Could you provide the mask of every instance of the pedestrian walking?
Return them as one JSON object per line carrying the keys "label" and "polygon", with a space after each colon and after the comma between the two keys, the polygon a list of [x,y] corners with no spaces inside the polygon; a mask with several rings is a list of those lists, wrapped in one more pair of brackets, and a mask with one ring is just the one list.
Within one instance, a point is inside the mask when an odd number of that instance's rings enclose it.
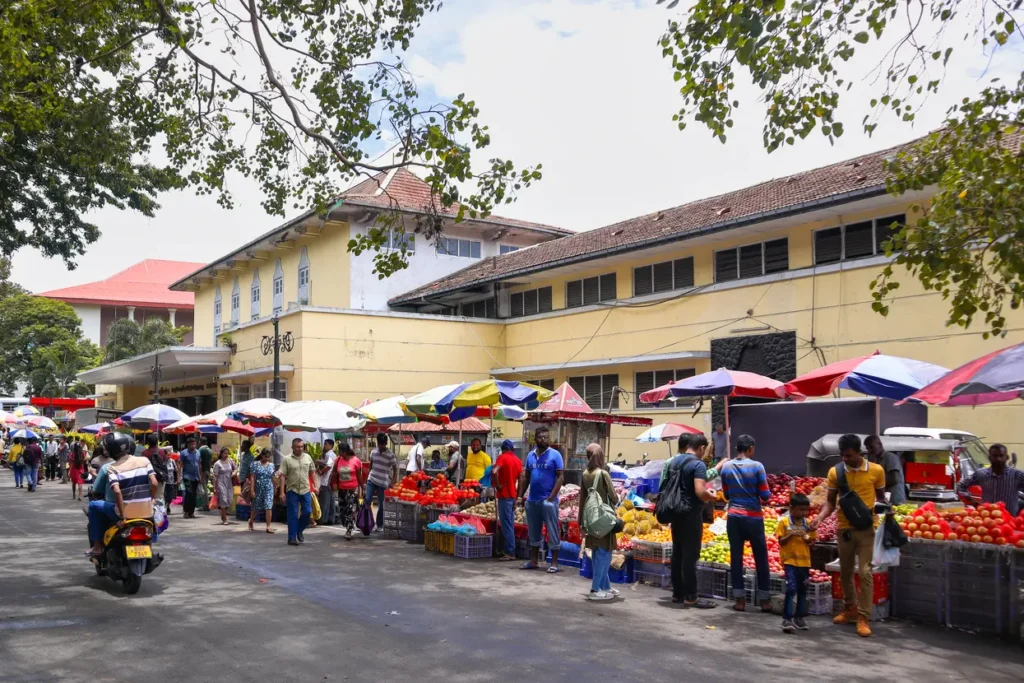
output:
{"label": "pedestrian walking", "polygon": [[560,452],[550,447],[549,430],[545,427],[538,427],[534,433],[535,448],[528,454],[519,484],[519,497],[523,498],[529,486],[525,507],[530,545],[530,559],[520,567],[525,570],[538,569],[540,560],[540,548],[542,544],[542,527],[546,528],[548,544],[551,551],[551,562],[546,572],[554,574],[559,572],[558,562],[560,547],[558,508],[558,495],[564,480],[564,459]]}
{"label": "pedestrian walking", "polygon": [[807,613],[806,597],[811,565],[810,547],[816,538],[816,533],[811,529],[807,519],[811,503],[806,495],[797,493],[790,497],[788,513],[779,519],[775,532],[780,544],[780,559],[783,564],[786,582],[782,629],[788,634],[798,630],[809,630],[804,618]]}
{"label": "pedestrian walking", "polygon": [[201,455],[195,446],[195,437],[187,437],[186,442],[186,448],[179,455],[179,462],[181,469],[181,476],[185,489],[183,504],[183,519],[194,519],[197,502],[198,489],[201,481]]}
{"label": "pedestrian walking", "polygon": [[219,453],[219,458],[213,466],[212,472],[217,502],[217,507],[220,513],[222,525],[228,525],[227,513],[233,502],[233,478],[236,468],[236,464],[230,457],[231,450],[227,447],[222,447]]}
{"label": "pedestrian walking", "polygon": [[734,610],[744,611],[746,607],[743,558],[745,543],[750,543],[756,566],[756,599],[760,604],[763,612],[771,612],[770,593],[770,571],[762,505],[771,498],[765,470],[762,464],[752,459],[755,453],[756,443],[751,436],[744,434],[737,441],[737,456],[721,468],[722,494],[728,502],[727,531],[730,546],[731,582],[735,601]]}
{"label": "pedestrian walking", "polygon": [[62,484],[68,483],[69,479],[68,464],[69,466],[70,447],[66,437],[61,437],[58,447],[58,465],[60,476],[60,480]]}
{"label": "pedestrian walking", "polygon": [[307,528],[312,511],[310,483],[310,478],[315,472],[315,465],[309,454],[304,452],[302,438],[294,438],[291,445],[291,453],[283,459],[280,469],[277,474],[281,488],[280,502],[287,505],[288,537],[288,544],[294,546],[304,543],[303,531]]}
{"label": "pedestrian walking", "polygon": [[581,480],[578,522],[582,532],[586,533],[585,546],[591,551],[592,585],[588,599],[596,601],[612,600],[620,593],[611,587],[609,579],[610,565],[613,551],[617,548],[617,535],[614,530],[603,535],[598,536],[585,529],[583,510],[591,494],[600,497],[603,503],[613,508],[619,503],[610,475],[605,469],[605,453],[599,444],[592,443],[587,446],[588,464]]}
{"label": "pedestrian walking", "polygon": [[49,481],[56,481],[58,477],[58,468],[59,464],[58,455],[58,444],[56,439],[52,436],[47,438],[45,451],[46,457],[46,465],[45,478]]}
{"label": "pedestrian walking", "polygon": [[[872,635],[869,623],[873,607],[872,563],[875,531],[879,520],[873,512],[876,502],[885,503],[885,476],[882,466],[870,462],[862,455],[860,438],[852,433],[840,437],[838,444],[842,461],[828,471],[826,501],[810,528],[815,529],[836,510],[840,572],[844,598],[844,610],[832,620],[836,624],[856,624],[857,634],[863,638]],[[860,575],[859,590],[854,581],[855,572]],[[857,521],[856,527],[847,515],[849,511]],[[842,506],[838,503],[840,494],[844,500]]]}
{"label": "pedestrian walking", "polygon": [[163,462],[165,469],[165,478],[164,499],[166,506],[166,513],[169,517],[172,512],[172,502],[178,498],[180,492],[181,476],[181,469],[176,455],[164,450],[164,457]]}
{"label": "pedestrian walking", "polygon": [[388,449],[388,438],[386,434],[381,433],[377,435],[377,448],[371,452],[369,464],[370,468],[365,493],[365,505],[371,506],[373,499],[377,499],[376,525],[375,529],[378,533],[383,531],[384,505],[384,492],[393,482],[397,481],[398,473],[397,460],[393,452]]}
{"label": "pedestrian walking", "polygon": [[250,465],[248,479],[252,493],[250,517],[248,524],[249,531],[253,531],[257,511],[262,510],[265,518],[266,532],[272,534],[276,531],[271,527],[275,495],[274,478],[275,469],[272,460],[272,453],[267,447],[260,451],[259,460]]}
{"label": "pedestrian walking", "polygon": [[346,540],[352,540],[356,523],[359,501],[363,488],[362,463],[348,443],[342,443],[339,447],[339,453],[329,476],[329,485],[336,494],[338,502],[339,515],[338,524],[346,527]]}
{"label": "pedestrian walking", "polygon": [[[210,511],[209,498],[206,494],[211,477],[211,473],[213,464],[213,452],[206,437],[200,437],[199,446],[200,466],[199,489],[202,494],[202,500],[201,511]],[[242,448],[240,454],[249,449]],[[247,441],[242,444],[248,443],[252,443]]]}
{"label": "pedestrian walking", "polygon": [[316,462],[317,468],[317,492],[319,505],[321,512],[321,523],[325,525],[334,525],[335,521],[336,500],[337,494],[336,490],[332,488],[330,483],[334,466],[338,458],[335,448],[335,443],[333,439],[326,439],[323,444],[323,451],[320,459]]}
{"label": "pedestrian walking", "polygon": [[500,525],[503,543],[503,550],[502,561],[510,561],[515,559],[515,550],[516,542],[514,529],[515,521],[515,507],[518,496],[517,486],[523,469],[521,462],[514,452],[514,443],[506,438],[501,445],[501,453],[497,459],[493,469],[491,478],[496,494],[498,517]]}
{"label": "pedestrian walking", "polygon": [[14,474],[15,488],[23,488],[24,484],[25,463],[23,455],[24,451],[24,447],[20,438],[15,437],[8,453],[8,461]]}
{"label": "pedestrian walking", "polygon": [[23,452],[23,459],[25,466],[25,473],[28,492],[35,492],[38,484],[39,474],[43,462],[44,456],[43,451],[35,438],[29,438],[28,443]]}
{"label": "pedestrian walking", "polygon": [[87,470],[87,463],[85,447],[82,441],[73,436],[69,458],[69,476],[71,483],[72,498],[81,501]]}

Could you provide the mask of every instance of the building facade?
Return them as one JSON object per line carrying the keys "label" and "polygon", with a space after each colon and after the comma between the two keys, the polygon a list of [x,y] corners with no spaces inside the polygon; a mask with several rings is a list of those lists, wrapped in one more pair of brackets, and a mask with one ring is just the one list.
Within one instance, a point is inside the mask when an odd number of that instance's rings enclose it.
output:
{"label": "building facade", "polygon": [[[720,402],[638,404],[637,395],[655,386],[718,367],[751,370],[785,381],[827,363],[879,351],[953,367],[997,348],[1024,341],[1024,314],[1010,313],[1006,338],[984,340],[981,330],[946,327],[947,303],[905,274],[886,318],[872,311],[870,282],[891,259],[882,248],[888,233],[902,222],[914,221],[929,192],[893,197],[885,192],[882,161],[895,150],[884,151],[582,233],[539,241],[528,248],[492,254],[506,236],[490,239],[489,257],[483,244],[465,267],[440,273],[450,262],[435,258],[437,269],[398,284],[373,282],[345,251],[352,232],[361,229],[360,214],[335,214],[317,229],[286,226],[289,235],[273,237],[279,248],[253,247],[242,261],[217,262],[174,287],[196,291],[196,343],[231,337],[219,363],[202,370],[221,404],[265,393],[272,360],[265,340],[271,333],[270,314],[277,309],[281,328],[293,341],[281,360],[289,399],[329,398],[356,405],[364,399],[414,393],[441,384],[491,377],[526,380],[552,387],[568,380],[592,407],[694,425],[708,432],[720,418]],[[932,408],[930,424],[966,430],[1013,448],[1024,443],[1024,430],[1011,418],[1019,406],[999,404],[975,408]],[[611,456],[634,460],[647,450],[661,456],[663,449],[633,442],[639,428],[614,426],[611,437]],[[244,293],[260,283],[259,307],[244,321],[234,295]],[[445,237],[468,240],[498,226],[458,225]],[[145,401],[145,382],[125,388],[124,409]],[[273,283],[275,300],[264,300],[262,288]]]}

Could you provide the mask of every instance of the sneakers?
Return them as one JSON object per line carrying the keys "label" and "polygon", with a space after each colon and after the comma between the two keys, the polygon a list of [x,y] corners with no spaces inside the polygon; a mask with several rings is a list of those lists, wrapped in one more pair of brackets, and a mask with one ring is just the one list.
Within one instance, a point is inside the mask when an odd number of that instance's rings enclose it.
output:
{"label": "sneakers", "polygon": [[289,539],[286,543],[290,546],[298,546],[299,544],[298,540],[293,539]]}
{"label": "sneakers", "polygon": [[615,597],[619,596],[621,594],[620,593],[617,589],[611,588],[606,591],[605,592]]}
{"label": "sneakers", "polygon": [[299,544],[304,543],[304,537],[302,533],[301,532],[297,534],[296,538]]}
{"label": "sneakers", "polygon": [[351,541],[353,538],[353,530],[349,528],[346,532],[345,536],[346,540]]}
{"label": "sneakers", "polygon": [[858,615],[856,625],[857,635],[861,637],[870,637],[872,634],[868,619],[865,617]]}
{"label": "sneakers", "polygon": [[805,621],[804,617],[797,617],[792,620],[794,624],[798,630],[805,631],[809,630],[809,628]]}
{"label": "sneakers", "polygon": [[607,592],[603,591],[591,591],[588,597],[588,600],[595,601],[606,601],[614,599],[615,596]]}
{"label": "sneakers", "polygon": [[783,620],[782,625],[782,629],[784,633],[794,633],[796,629],[794,622],[790,620]]}
{"label": "sneakers", "polygon": [[858,616],[857,606],[846,606],[844,610],[834,617],[833,623],[839,625],[852,624],[856,623]]}

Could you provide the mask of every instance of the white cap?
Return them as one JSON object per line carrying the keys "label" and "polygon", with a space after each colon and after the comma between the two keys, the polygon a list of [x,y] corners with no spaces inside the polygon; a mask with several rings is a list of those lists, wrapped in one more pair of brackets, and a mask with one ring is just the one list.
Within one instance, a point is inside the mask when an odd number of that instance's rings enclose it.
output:
{"label": "white cap", "polygon": [[446,445],[450,448],[456,448],[454,449],[459,450],[461,449],[460,445],[457,441],[453,440]]}

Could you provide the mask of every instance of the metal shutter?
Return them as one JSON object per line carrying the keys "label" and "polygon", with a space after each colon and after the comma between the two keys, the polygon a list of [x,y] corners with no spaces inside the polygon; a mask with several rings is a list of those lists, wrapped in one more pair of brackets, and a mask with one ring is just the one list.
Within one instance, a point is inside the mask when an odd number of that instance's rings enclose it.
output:
{"label": "metal shutter", "polygon": [[739,278],[757,277],[763,274],[763,261],[762,244],[759,243],[754,245],[748,245],[744,246],[739,249]]}
{"label": "metal shutter", "polygon": [[885,253],[885,242],[889,240],[893,235],[905,226],[905,215],[900,215],[890,216],[875,220],[875,240],[876,252],[880,254]]}
{"label": "metal shutter", "polygon": [[814,235],[814,261],[816,265],[840,262],[842,251],[842,243],[841,228],[835,228],[817,231]]}
{"label": "metal shutter", "polygon": [[688,258],[678,259],[673,262],[674,278],[673,289],[679,289],[694,287],[694,264],[693,257],[686,257]]}
{"label": "metal shutter", "polygon": [[655,388],[654,376],[653,372],[648,371],[646,372],[639,372],[635,373],[635,383],[636,403],[636,407],[639,407],[650,404],[641,404],[639,397],[640,395]]}
{"label": "metal shutter", "polygon": [[859,223],[845,226],[844,249],[844,259],[853,259],[871,256],[874,250],[873,237],[873,225],[871,221]]}
{"label": "metal shutter", "polygon": [[552,289],[549,285],[548,287],[543,287],[538,289],[538,294],[539,312],[543,313],[553,311],[552,296]]}
{"label": "metal shutter", "polygon": [[515,293],[510,295],[510,317],[522,317],[524,314],[524,299],[522,293]]}
{"label": "metal shutter", "polygon": [[583,292],[582,281],[577,280],[575,281],[571,281],[566,284],[566,308],[578,307],[583,305]]}
{"label": "metal shutter", "polygon": [[484,317],[491,319],[497,318],[497,308],[495,299],[491,298],[484,301],[485,306]]}
{"label": "metal shutter", "polygon": [[653,265],[653,288],[655,293],[671,291],[673,287],[673,266],[672,262],[664,262]]}
{"label": "metal shutter", "polygon": [[715,253],[715,282],[726,282],[738,279],[737,270],[737,249],[729,249],[727,250],[719,251]]}
{"label": "metal shutter", "polygon": [[592,305],[597,303],[601,300],[600,295],[600,277],[592,277],[582,280],[583,298],[583,305]]}
{"label": "metal shutter", "polygon": [[572,389],[581,397],[585,396],[584,383],[585,378],[581,376],[576,377],[570,377],[566,379]]}
{"label": "metal shutter", "polygon": [[602,410],[612,410],[619,408],[618,395],[615,389],[618,385],[618,374],[609,374],[601,376],[602,391],[601,400]]}
{"label": "metal shutter", "polygon": [[634,296],[640,296],[650,294],[654,291],[652,283],[652,266],[644,266],[634,269]]}
{"label": "metal shutter", "polygon": [[524,314],[528,316],[538,313],[538,299],[537,290],[529,290],[523,293],[524,297]]}
{"label": "metal shutter", "polygon": [[764,243],[764,270],[766,274],[771,273],[780,272],[788,270],[788,239],[784,238],[782,239],[769,241]]}
{"label": "metal shutter", "polygon": [[615,273],[611,273],[600,276],[600,301],[614,301],[617,297],[617,278]]}

